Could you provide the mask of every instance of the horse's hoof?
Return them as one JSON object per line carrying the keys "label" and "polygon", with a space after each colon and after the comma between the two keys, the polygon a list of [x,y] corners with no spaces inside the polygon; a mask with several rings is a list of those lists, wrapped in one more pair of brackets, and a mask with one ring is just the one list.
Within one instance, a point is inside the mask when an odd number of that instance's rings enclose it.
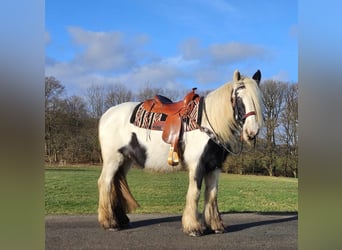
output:
{"label": "horse's hoof", "polygon": [[222,234],[226,233],[226,230],[224,229],[217,229],[212,231],[216,234]]}
{"label": "horse's hoof", "polygon": [[226,233],[226,230],[224,228],[212,229],[209,227],[208,226],[205,230],[205,234],[222,234]]}
{"label": "horse's hoof", "polygon": [[203,232],[196,230],[197,231],[193,231],[187,234],[190,236],[193,237],[199,237],[203,235]]}

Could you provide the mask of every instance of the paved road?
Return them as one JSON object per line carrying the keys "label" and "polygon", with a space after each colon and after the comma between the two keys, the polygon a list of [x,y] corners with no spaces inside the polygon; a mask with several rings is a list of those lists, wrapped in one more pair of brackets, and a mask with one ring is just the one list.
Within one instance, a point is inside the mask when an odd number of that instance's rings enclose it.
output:
{"label": "paved road", "polygon": [[181,229],[181,215],[145,215],[133,214],[129,215],[131,222],[131,227],[127,229],[116,232],[108,231],[103,230],[98,224],[96,215],[84,216],[46,216],[45,220],[46,236],[45,243],[47,249],[156,249],[250,249],[297,249],[297,233],[298,217],[296,213],[273,213],[267,214],[245,213],[229,213],[221,215],[227,232],[223,234],[208,234],[201,237],[190,237],[184,234]]}

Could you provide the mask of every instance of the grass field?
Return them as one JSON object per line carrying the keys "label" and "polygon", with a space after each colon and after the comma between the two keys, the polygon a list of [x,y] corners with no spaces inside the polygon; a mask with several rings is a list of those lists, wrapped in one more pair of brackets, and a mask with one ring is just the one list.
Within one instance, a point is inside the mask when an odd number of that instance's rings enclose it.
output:
{"label": "grass field", "polygon": [[[290,212],[298,210],[298,179],[258,176],[252,176],[221,174],[219,184],[218,204],[221,212],[245,212],[249,211],[258,212],[274,212],[285,211]],[[45,172],[45,214],[93,214],[97,212],[98,193],[97,186],[97,180],[101,171],[101,167],[46,167]],[[188,184],[188,176],[187,172],[157,173],[132,168],[127,177],[129,185],[134,196],[141,206],[134,213],[182,213],[185,204],[185,200]],[[201,212],[203,206],[203,186],[199,207]]]}

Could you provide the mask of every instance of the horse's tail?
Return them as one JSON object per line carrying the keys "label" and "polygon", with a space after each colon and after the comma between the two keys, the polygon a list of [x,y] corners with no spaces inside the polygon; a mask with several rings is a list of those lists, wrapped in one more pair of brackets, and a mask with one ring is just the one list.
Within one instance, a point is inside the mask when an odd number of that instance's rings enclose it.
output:
{"label": "horse's tail", "polygon": [[126,178],[124,174],[120,169],[115,175],[113,179],[112,184],[113,185],[112,190],[116,190],[115,191],[117,197],[116,201],[120,204],[112,204],[113,207],[116,207],[117,205],[121,206],[121,207],[126,213],[134,211],[135,209],[139,207],[139,205],[135,199],[134,198],[129,188]]}

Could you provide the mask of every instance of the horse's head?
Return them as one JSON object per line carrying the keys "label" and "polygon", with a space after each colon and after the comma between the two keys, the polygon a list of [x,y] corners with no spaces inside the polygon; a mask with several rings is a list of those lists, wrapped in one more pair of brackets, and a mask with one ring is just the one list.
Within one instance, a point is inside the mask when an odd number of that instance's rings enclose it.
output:
{"label": "horse's head", "polygon": [[237,69],[234,73],[233,78],[232,104],[234,113],[234,117],[237,124],[241,129],[241,138],[249,144],[251,140],[255,139],[262,125],[262,111],[260,97],[260,93],[259,86],[261,78],[261,73],[259,70],[254,74],[252,78],[242,77]]}

